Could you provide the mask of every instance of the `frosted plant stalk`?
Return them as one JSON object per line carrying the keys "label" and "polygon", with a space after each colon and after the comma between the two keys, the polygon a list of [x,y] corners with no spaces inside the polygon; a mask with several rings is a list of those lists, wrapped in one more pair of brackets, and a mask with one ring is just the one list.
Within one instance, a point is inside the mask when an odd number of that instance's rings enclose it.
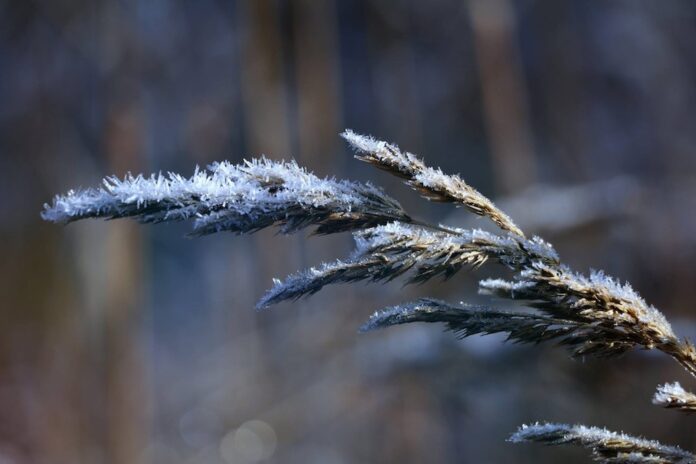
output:
{"label": "frosted plant stalk", "polygon": [[493,202],[462,180],[458,175],[446,175],[439,169],[429,167],[415,155],[408,152],[403,152],[395,145],[382,141],[377,140],[369,136],[358,134],[348,129],[341,134],[346,141],[355,149],[357,158],[405,179],[407,183],[417,190],[425,197],[431,200],[443,202],[451,202],[465,206],[471,211],[481,216],[487,216],[501,228],[514,234],[523,237],[523,233],[507,215],[496,207]]}
{"label": "frosted plant stalk", "polygon": [[597,356],[610,356],[633,348],[637,343],[626,340],[622,332],[613,328],[600,326],[584,320],[570,317],[564,318],[532,313],[498,311],[489,307],[463,304],[455,305],[432,299],[421,299],[416,301],[397,305],[374,313],[366,324],[360,330],[364,332],[379,329],[390,326],[416,322],[437,322],[444,323],[446,328],[462,338],[474,335],[485,335],[497,333],[507,333],[509,341],[534,344],[544,341],[555,341],[571,350],[572,357]]}
{"label": "frosted plant stalk", "polygon": [[45,204],[42,218],[55,222],[69,222],[86,218],[109,218],[132,217],[145,223],[193,219],[195,235],[202,235],[222,231],[241,233],[251,232],[276,224],[280,225],[282,233],[290,233],[311,225],[317,225],[317,233],[330,233],[371,226],[394,220],[409,222],[409,218],[398,203],[379,189],[368,184],[319,178],[292,162],[276,162],[261,158],[235,165],[227,162],[215,163],[205,171],[197,170],[189,179],[173,173],[166,175],[154,174],[149,177],[127,174],[123,180],[116,177],[105,177],[102,187],[70,192],[55,197],[52,204]]}
{"label": "frosted plant stalk", "polygon": [[605,429],[580,425],[572,425],[548,423],[524,425],[510,437],[509,441],[516,443],[525,442],[536,442],[553,445],[569,444],[582,446],[590,450],[595,461],[602,463],[649,463],[672,464],[692,464],[696,461],[696,457],[692,454],[674,446],[666,446],[656,441],[635,437],[621,433],[612,432]]}
{"label": "frosted plant stalk", "polygon": [[653,398],[653,404],[671,409],[675,409],[686,412],[696,412],[696,395],[690,392],[688,392],[677,382],[673,382],[675,383],[658,386],[657,390]]}
{"label": "frosted plant stalk", "polygon": [[[372,185],[315,176],[293,162],[275,162],[261,157],[237,165],[226,162],[216,163],[188,178],[173,173],[146,176],[106,177],[102,187],[68,192],[45,205],[41,216],[48,221],[65,223],[87,218],[132,218],[145,223],[185,220],[194,221],[194,236],[224,231],[247,233],[275,225],[285,234],[313,225],[317,233],[353,232],[357,247],[351,256],[302,271],[282,281],[274,279],[274,285],[259,302],[259,307],[312,294],[329,284],[362,280],[387,281],[406,275],[408,282],[422,282],[436,277],[451,278],[465,267],[476,268],[491,260],[513,271],[510,279],[484,279],[478,284],[481,293],[524,303],[532,312],[507,312],[483,306],[448,303],[431,299],[421,299],[377,311],[361,329],[367,331],[413,322],[439,322],[462,338],[476,334],[508,333],[508,340],[529,343],[554,340],[570,348],[572,357],[617,356],[635,347],[664,351],[696,378],[696,348],[687,340],[678,337],[662,313],[647,303],[631,286],[596,270],[585,276],[565,266],[552,246],[538,237],[528,239],[511,218],[460,177],[428,166],[418,156],[400,150],[397,146],[346,130],[342,135],[355,150],[357,158],[401,178],[428,199],[463,206],[478,215],[487,217],[501,229],[499,234],[425,223],[411,218],[399,203]],[[608,463],[694,463],[694,455],[678,448],[593,427],[550,424],[524,426],[510,438],[512,442],[535,441],[552,444],[577,444],[590,449],[596,461]],[[657,405],[689,412],[696,410],[696,397],[676,383],[660,386],[652,401]]]}
{"label": "frosted plant stalk", "polygon": [[437,276],[450,278],[465,266],[479,267],[491,258],[513,269],[519,269],[534,262],[557,263],[558,256],[553,248],[536,237],[530,240],[497,235],[478,230],[447,229],[447,232],[428,229],[418,225],[398,223],[390,223],[385,225],[354,232],[356,248],[350,259],[336,261],[289,276],[285,281],[277,280],[274,286],[261,300],[257,306],[261,308],[288,299],[294,299],[315,293],[326,285],[364,280],[377,281],[389,281],[410,272],[410,282],[422,282]]}

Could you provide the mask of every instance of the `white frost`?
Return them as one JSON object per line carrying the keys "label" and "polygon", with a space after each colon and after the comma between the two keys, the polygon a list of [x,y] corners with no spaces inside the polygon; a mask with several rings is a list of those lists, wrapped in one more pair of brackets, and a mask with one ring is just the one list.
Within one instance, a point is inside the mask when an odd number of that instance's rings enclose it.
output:
{"label": "white frost", "polygon": [[226,162],[212,164],[207,171],[197,169],[190,179],[174,173],[145,176],[128,174],[122,179],[115,177],[106,177],[101,188],[73,191],[55,197],[52,204],[44,204],[43,219],[54,222],[64,222],[87,217],[115,217],[134,216],[145,222],[154,222],[168,220],[195,219],[195,228],[251,227],[256,220],[260,222],[269,215],[280,214],[291,208],[330,208],[338,212],[350,212],[364,206],[367,197],[388,198],[373,186],[328,178],[322,179],[300,167],[294,162],[276,162],[262,157],[237,165]]}
{"label": "white frost", "polygon": [[693,462],[694,455],[674,446],[667,446],[658,442],[611,431],[603,428],[574,425],[547,423],[538,423],[530,425],[523,425],[508,440],[515,443],[535,441],[554,444],[578,444],[591,449],[607,459],[600,462],[616,462],[609,459],[607,453],[612,453],[623,458],[629,457],[633,459],[626,462],[654,462],[653,457],[660,456],[669,458],[669,462]]}
{"label": "white frost", "polygon": [[678,382],[670,384],[669,383],[659,386],[652,400],[653,404],[668,407],[674,407],[687,406],[696,407],[696,395],[685,390],[683,388]]}

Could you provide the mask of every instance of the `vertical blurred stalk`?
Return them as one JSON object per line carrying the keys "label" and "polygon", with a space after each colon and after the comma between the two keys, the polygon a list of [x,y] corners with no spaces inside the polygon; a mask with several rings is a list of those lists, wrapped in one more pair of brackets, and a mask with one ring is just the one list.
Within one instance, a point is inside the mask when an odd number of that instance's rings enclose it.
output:
{"label": "vertical blurred stalk", "polygon": [[243,112],[246,131],[246,143],[248,151],[251,155],[272,154],[278,156],[289,155],[290,140],[286,94],[284,88],[286,76],[283,67],[282,54],[283,48],[280,37],[278,12],[274,2],[263,0],[241,0],[239,4],[239,19],[236,25],[242,32],[242,80]]}
{"label": "vertical blurred stalk", "polygon": [[[297,90],[299,144],[304,163],[313,167],[335,161],[333,155],[339,147],[337,134],[340,130],[341,104],[339,97],[339,79],[340,73],[338,59],[340,52],[337,47],[337,23],[335,2],[331,0],[318,2],[311,0],[292,1],[293,30],[295,34],[295,66]],[[328,171],[336,171],[336,166],[323,166]]]}
{"label": "vertical blurred stalk", "polygon": [[[125,221],[114,221],[107,230],[105,245],[104,327],[103,354],[105,390],[104,412],[106,419],[106,462],[124,464],[139,463],[139,457],[150,442],[151,405],[143,362],[146,358],[142,344],[142,314],[140,310],[143,298],[143,269],[146,265],[145,260],[148,255],[145,251],[140,227],[136,223]],[[143,171],[142,153],[144,122],[141,117],[142,111],[137,102],[116,107],[108,117],[106,131],[106,152],[111,171],[120,173],[132,170]]]}
{"label": "vertical blurred stalk", "polygon": [[[88,389],[88,412],[85,428],[91,445],[86,462],[139,464],[151,438],[152,404],[146,366],[147,358],[142,336],[143,271],[147,257],[142,238],[142,228],[128,221],[116,221],[79,241],[78,258],[81,262],[84,305],[88,308],[86,325],[89,337],[89,363],[83,375],[97,387]],[[139,86],[132,83],[142,81],[142,51],[133,40],[135,24],[129,20],[129,9],[125,4],[94,2],[94,34],[97,39],[89,46],[97,73],[91,89],[97,101],[103,101],[104,106],[97,105],[93,111],[96,140],[95,148],[104,153],[107,171],[120,175],[129,171],[144,171],[143,154],[145,127]]]}
{"label": "vertical blurred stalk", "polygon": [[[240,0],[237,26],[241,31],[241,72],[242,100],[247,152],[250,156],[259,156],[265,154],[273,158],[291,158],[291,143],[289,106],[286,88],[287,73],[283,62],[285,49],[281,37],[279,11],[276,2],[265,0]],[[258,254],[264,278],[280,261],[298,265],[298,237],[288,239],[293,241],[292,245],[283,246],[275,240],[272,244],[265,243],[259,246]],[[262,278],[259,283],[259,288],[254,290],[259,295],[269,280]],[[255,266],[259,263],[249,263],[249,266]],[[259,243],[256,237],[254,243]]]}
{"label": "vertical blurred stalk", "polygon": [[[312,0],[297,0],[289,3],[293,41],[292,58],[293,56],[294,88],[296,107],[298,156],[304,165],[323,174],[332,173],[339,173],[344,169],[343,158],[334,156],[340,148],[340,139],[336,136],[340,130],[341,108],[339,93],[340,83],[339,57],[336,6],[334,0],[326,0],[319,2]],[[302,267],[307,266],[311,260],[302,241],[301,251]],[[329,253],[330,243],[325,241],[322,252]],[[340,164],[336,165],[338,159]]]}
{"label": "vertical blurred stalk", "polygon": [[470,13],[480,80],[482,89],[484,114],[497,181],[497,186],[500,193],[509,194],[520,190],[536,181],[536,169],[527,95],[518,47],[515,38],[515,22],[514,13],[510,0],[469,0],[468,4]]}

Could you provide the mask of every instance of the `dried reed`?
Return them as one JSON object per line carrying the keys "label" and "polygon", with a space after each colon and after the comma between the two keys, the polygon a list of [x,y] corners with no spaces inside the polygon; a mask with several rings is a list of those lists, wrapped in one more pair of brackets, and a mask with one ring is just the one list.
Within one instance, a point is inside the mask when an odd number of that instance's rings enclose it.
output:
{"label": "dried reed", "polygon": [[[479,283],[481,293],[523,302],[535,312],[505,312],[483,306],[457,305],[425,298],[376,312],[362,328],[363,332],[410,322],[439,322],[462,338],[476,334],[507,333],[510,341],[533,343],[552,340],[569,348],[573,357],[614,357],[634,348],[655,349],[666,353],[696,378],[696,348],[687,340],[679,339],[662,313],[644,301],[630,286],[600,272],[582,275],[565,266],[552,246],[538,237],[527,238],[523,231],[495,204],[460,178],[430,167],[413,154],[401,151],[397,146],[346,130],[342,135],[356,151],[355,157],[401,178],[429,200],[453,203],[491,220],[501,229],[501,234],[430,224],[412,219],[398,202],[370,184],[319,178],[292,162],[273,162],[263,158],[235,165],[225,162],[213,164],[205,171],[197,170],[190,179],[176,174],[144,176],[107,177],[101,188],[67,192],[45,206],[41,217],[52,222],[70,222],[78,219],[131,217],[145,223],[193,219],[195,236],[223,231],[250,233],[276,224],[286,234],[312,225],[319,234],[353,231],[357,248],[350,257],[297,273],[275,284],[258,303],[259,308],[313,294],[329,284],[362,280],[387,281],[407,274],[407,282],[422,282],[435,277],[451,278],[464,267],[478,267],[491,260],[513,270],[512,280],[488,279]],[[524,426],[510,438],[512,442],[535,441],[550,444],[577,444],[591,449],[596,461],[608,463],[673,463],[696,462],[695,456],[681,449],[596,428],[551,424]],[[660,386],[652,401],[658,405],[690,412],[696,410],[696,395],[687,392],[677,383]]]}
{"label": "dried reed", "polygon": [[515,443],[532,441],[551,445],[572,444],[581,446],[590,449],[594,460],[601,463],[637,463],[678,464],[693,463],[696,456],[677,447],[663,445],[658,442],[635,437],[621,433],[616,433],[601,428],[578,425],[572,426],[564,424],[545,424],[523,425],[508,440]]}

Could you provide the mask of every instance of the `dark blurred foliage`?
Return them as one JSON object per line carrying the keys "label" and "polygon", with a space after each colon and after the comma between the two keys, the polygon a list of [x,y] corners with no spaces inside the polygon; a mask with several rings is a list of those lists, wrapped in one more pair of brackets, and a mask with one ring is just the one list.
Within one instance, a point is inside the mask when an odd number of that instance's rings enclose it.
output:
{"label": "dark blurred foliage", "polygon": [[528,232],[540,233],[556,245],[565,261],[583,271],[593,265],[630,282],[676,324],[677,333],[696,335],[693,310],[696,275],[696,3],[689,0],[560,1],[552,0],[316,1],[20,0],[0,2],[0,215],[2,306],[0,330],[0,463],[275,463],[588,462],[584,452],[504,443],[517,424],[544,419],[606,426],[696,449],[696,420],[648,404],[657,382],[679,380],[692,391],[695,383],[665,356],[634,352],[617,361],[576,363],[555,347],[502,346],[499,336],[460,341],[432,326],[405,327],[361,336],[355,330],[374,309],[421,295],[478,302],[474,280],[488,273],[462,274],[449,282],[402,288],[399,284],[333,287],[310,299],[255,313],[252,306],[274,277],[350,252],[350,237],[277,236],[268,230],[246,238],[223,235],[189,241],[184,225],[143,227],[125,221],[80,223],[64,228],[39,221],[40,206],[58,191],[97,184],[103,175],[172,170],[189,175],[196,164],[261,155],[293,157],[319,174],[378,182],[420,218],[480,226],[464,212],[424,202],[397,181],[353,160],[337,134],[344,126],[396,142],[498,199]]}

